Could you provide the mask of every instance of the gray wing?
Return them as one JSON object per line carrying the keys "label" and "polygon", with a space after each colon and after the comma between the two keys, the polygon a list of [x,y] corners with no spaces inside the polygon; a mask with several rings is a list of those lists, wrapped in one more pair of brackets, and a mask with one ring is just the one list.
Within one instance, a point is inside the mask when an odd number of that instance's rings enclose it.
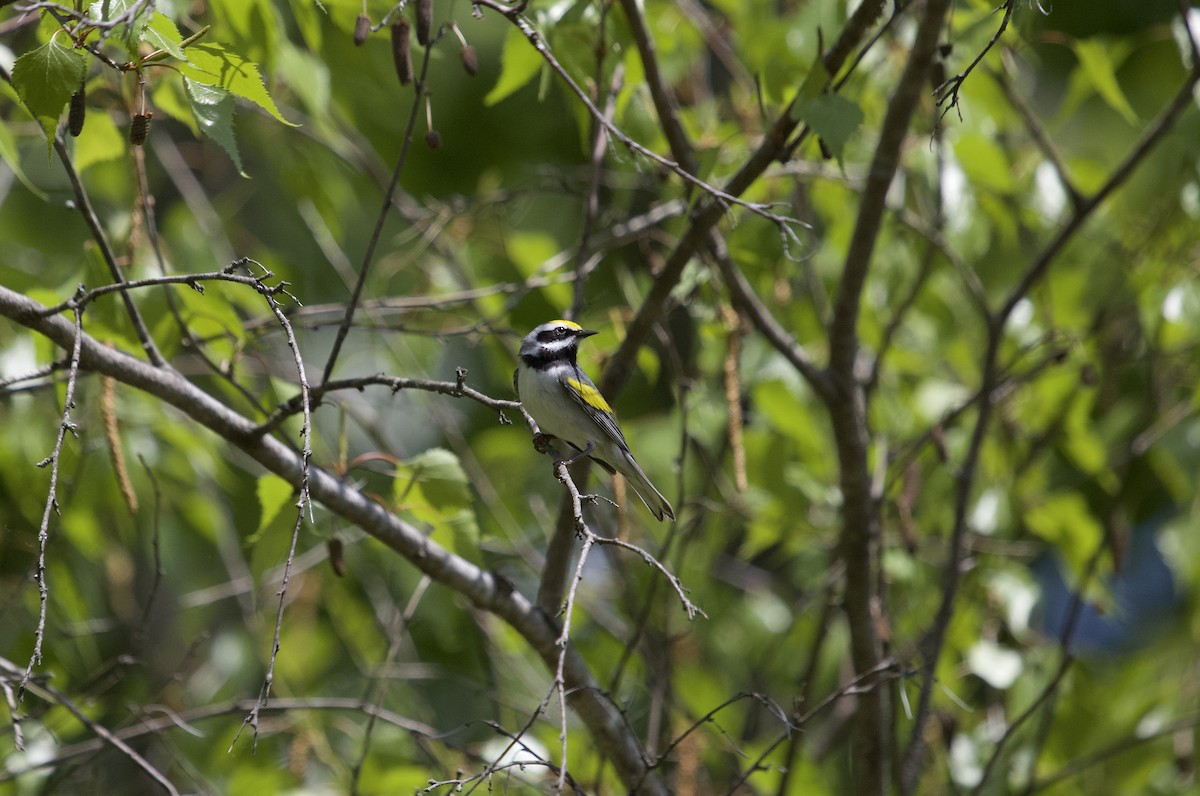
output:
{"label": "gray wing", "polygon": [[[609,439],[617,444],[628,453],[629,448],[624,436],[616,421],[614,413],[601,411],[589,403],[564,380],[560,380],[560,384],[565,393],[586,413],[595,421]],[[588,388],[608,406],[607,402],[601,395],[593,383],[579,368],[575,369],[576,378],[584,387]]]}
{"label": "gray wing", "polygon": [[514,393],[519,403],[520,400],[519,383],[519,368],[514,369],[513,378],[513,385]]}

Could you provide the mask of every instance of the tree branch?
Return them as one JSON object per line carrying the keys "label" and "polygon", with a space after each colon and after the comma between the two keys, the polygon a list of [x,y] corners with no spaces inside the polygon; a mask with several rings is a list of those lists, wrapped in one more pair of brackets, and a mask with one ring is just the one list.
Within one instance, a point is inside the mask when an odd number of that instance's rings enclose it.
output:
{"label": "tree branch", "polygon": [[[879,517],[877,504],[872,495],[868,456],[869,434],[866,401],[858,375],[858,321],[863,290],[886,207],[886,196],[900,162],[902,147],[928,76],[950,0],[932,0],[927,3],[907,62],[889,104],[864,190],[837,291],[830,328],[830,376],[834,393],[828,403],[837,448],[843,505],[840,555],[846,566],[845,608],[851,635],[851,653],[855,671],[867,672],[877,665],[883,653],[878,627],[882,610],[874,581],[878,555]],[[859,794],[885,794],[890,772],[890,732],[886,699],[880,691],[874,689],[861,695],[857,714],[856,789]]]}
{"label": "tree branch", "polygon": [[[431,542],[424,533],[384,510],[377,504],[321,468],[312,467],[309,474],[310,496],[342,519],[356,525],[398,553],[424,573],[469,599],[474,605],[497,616],[514,628],[553,672],[558,666],[560,630],[555,623],[503,580]],[[176,408],[232,444],[272,472],[299,488],[305,467],[301,455],[275,438],[258,433],[256,425],[170,369],[157,368],[82,334],[80,367],[110,376],[147,393]],[[642,746],[619,709],[598,684],[582,656],[571,647],[565,651],[563,671],[572,707],[586,726],[599,750],[612,761],[616,771],[627,786],[649,794],[665,794],[663,783],[649,767]],[[43,336],[64,349],[75,342],[75,328],[66,318],[45,315],[43,305],[0,285],[0,314]]]}
{"label": "tree branch", "polygon": [[[601,380],[601,391],[612,401],[626,385],[631,375],[637,352],[648,337],[653,325],[664,316],[667,302],[687,263],[707,245],[709,231],[720,219],[726,208],[721,202],[709,201],[700,206],[693,215],[691,223],[667,259],[637,313],[627,327],[624,340],[608,362]],[[734,176],[725,183],[721,192],[733,196],[740,195],[752,185],[776,159],[786,153],[788,138],[799,125],[798,120],[792,118],[793,99],[767,132],[759,146]],[[823,64],[829,74],[836,74],[883,10],[884,0],[864,0],[847,22],[838,38],[822,58]]]}
{"label": "tree branch", "polygon": [[[920,697],[901,773],[901,792],[907,794],[915,792],[921,768],[921,756],[924,750],[924,724],[929,714],[937,660],[940,656],[951,619],[961,579],[961,562],[967,529],[967,516],[980,454],[995,402],[995,393],[1000,377],[997,362],[1006,324],[1017,305],[1046,273],[1056,257],[1098,208],[1134,171],[1171,128],[1182,112],[1192,104],[1192,92],[1200,81],[1200,58],[1194,58],[1189,75],[1169,105],[1097,191],[1080,203],[1074,213],[1037,255],[988,324],[988,341],[983,364],[979,409],[962,465],[957,475],[953,523],[943,578],[942,600],[921,647],[925,665]],[[1182,20],[1190,38],[1193,34],[1187,22],[1188,12],[1184,6]]]}

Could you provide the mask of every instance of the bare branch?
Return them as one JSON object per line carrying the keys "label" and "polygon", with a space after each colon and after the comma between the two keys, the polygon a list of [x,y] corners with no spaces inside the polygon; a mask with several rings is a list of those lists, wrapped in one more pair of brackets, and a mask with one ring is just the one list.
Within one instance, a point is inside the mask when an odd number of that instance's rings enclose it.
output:
{"label": "bare branch", "polygon": [[[310,497],[344,520],[356,525],[398,553],[423,572],[512,626],[552,671],[557,668],[561,649],[557,644],[560,631],[556,624],[506,581],[433,543],[425,533],[382,509],[377,503],[319,467],[309,468]],[[259,433],[254,422],[237,413],[172,370],[156,367],[102,344],[84,332],[81,339],[80,368],[106,374],[143,391],[176,408],[237,447],[266,468],[298,488],[303,480],[304,462],[297,451],[268,435]],[[646,794],[666,793],[660,778],[650,770],[640,743],[619,709],[599,686],[585,660],[572,648],[565,650],[564,673],[570,704],[587,728],[598,749],[611,760],[622,781]],[[73,325],[60,316],[46,316],[44,306],[0,285],[0,314],[64,347],[73,347],[76,337]]]}
{"label": "bare branch", "polygon": [[[909,57],[888,106],[859,207],[859,211],[838,286],[830,328],[830,354],[829,373],[833,388],[831,398],[827,401],[837,446],[843,503],[840,555],[846,567],[845,608],[851,633],[851,654],[856,672],[866,672],[876,666],[882,655],[878,618],[882,612],[875,580],[878,563],[879,514],[871,492],[868,456],[869,433],[866,402],[858,372],[859,340],[858,321],[862,296],[886,206],[886,196],[900,162],[902,147],[928,75],[950,0],[932,0],[926,4]],[[887,707],[882,694],[872,690],[859,701],[857,717],[857,754],[862,764],[856,770],[857,791],[863,794],[885,794],[890,774]]]}
{"label": "bare branch", "polygon": [[619,0],[640,57],[648,86],[659,120],[673,157],[686,172],[694,174],[699,170],[693,147],[686,134],[679,119],[677,103],[673,94],[662,75],[653,38],[649,31],[641,8],[636,0]]}
{"label": "bare branch", "polygon": [[967,78],[982,61],[987,54],[998,42],[1007,28],[1014,11],[1016,0],[1005,0],[999,8],[1004,9],[1004,15],[995,33],[991,39],[963,71],[946,80],[940,85],[936,87],[934,93],[939,107],[945,105],[943,116],[952,109],[958,107],[961,88]]}
{"label": "bare branch", "polygon": [[[161,706],[150,706],[147,712],[164,714],[157,718],[142,717],[137,723],[111,732],[114,737],[122,741],[128,741],[178,728],[195,734],[200,732],[191,725],[216,717],[244,713],[255,706],[255,699],[239,699],[176,712]],[[382,708],[367,701],[353,698],[333,697],[309,697],[305,698],[277,698],[262,709],[267,712],[284,713],[313,710],[324,711],[344,711],[364,714],[419,736],[435,739],[441,735],[436,728]],[[39,769],[52,767],[76,758],[93,755],[107,744],[106,740],[98,738],[58,748],[54,755],[20,768],[7,768],[0,771],[0,781],[8,781]],[[34,695],[53,700],[53,694],[39,691]],[[0,668],[9,668],[12,664],[0,658]],[[0,685],[8,681],[0,677]]]}
{"label": "bare branch", "polygon": [[[306,508],[309,512],[311,521],[310,468],[312,452],[311,437],[312,422],[310,392],[302,356],[292,327],[272,292],[263,292],[264,298],[286,334],[289,347],[292,351],[300,387],[300,397],[303,414],[301,464],[299,495],[295,506],[297,514],[278,592],[279,597],[273,642],[266,673],[258,702],[243,721],[242,729],[247,725],[253,727],[255,748],[257,744],[259,711],[268,702],[273,681],[275,664],[280,647],[280,641],[287,589]],[[251,263],[262,269],[265,279],[271,273],[253,260],[245,259],[235,263],[250,272]],[[232,741],[231,750],[240,735],[240,729]]]}
{"label": "bare branch", "polygon": [[[636,315],[627,327],[625,339],[608,362],[601,381],[601,391],[612,400],[623,389],[631,375],[637,352],[648,337],[653,326],[666,314],[667,302],[687,263],[708,245],[710,229],[720,220],[726,206],[714,200],[699,206],[692,215],[690,225],[667,259]],[[722,192],[736,196],[748,189],[787,148],[789,136],[800,123],[792,117],[792,103],[779,115],[757,148],[734,176],[725,183]],[[883,0],[864,0],[853,13],[836,41],[823,56],[823,65],[830,75],[840,71],[850,54],[862,40],[883,9]]]}
{"label": "bare branch", "polygon": [[35,575],[39,591],[39,613],[36,627],[34,648],[18,689],[17,700],[19,704],[35,667],[41,663],[49,596],[47,578],[46,557],[51,513],[59,513],[57,494],[60,461],[63,444],[68,431],[76,435],[76,425],[71,419],[81,358],[84,335],[82,322],[83,310],[76,307],[74,314],[69,372],[63,407],[63,411],[54,447],[50,456],[38,463],[38,467],[50,466],[50,480],[47,490],[47,497],[38,532],[38,554]]}

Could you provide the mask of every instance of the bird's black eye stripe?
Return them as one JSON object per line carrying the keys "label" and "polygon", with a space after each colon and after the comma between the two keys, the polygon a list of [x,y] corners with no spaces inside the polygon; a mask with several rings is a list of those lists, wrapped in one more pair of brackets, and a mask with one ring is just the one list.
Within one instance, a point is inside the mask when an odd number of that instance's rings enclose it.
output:
{"label": "bird's black eye stripe", "polygon": [[545,330],[538,334],[537,339],[541,342],[545,343],[567,338],[572,335],[572,330],[565,326],[560,326]]}

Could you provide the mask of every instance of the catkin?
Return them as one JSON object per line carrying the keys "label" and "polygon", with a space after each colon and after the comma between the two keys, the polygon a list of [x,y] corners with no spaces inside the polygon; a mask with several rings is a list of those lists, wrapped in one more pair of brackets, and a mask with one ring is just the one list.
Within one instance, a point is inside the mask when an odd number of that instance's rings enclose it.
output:
{"label": "catkin", "polygon": [[404,19],[399,19],[391,25],[391,35],[392,49],[396,72],[401,85],[408,85],[413,80],[413,69],[410,49],[409,22]]}

